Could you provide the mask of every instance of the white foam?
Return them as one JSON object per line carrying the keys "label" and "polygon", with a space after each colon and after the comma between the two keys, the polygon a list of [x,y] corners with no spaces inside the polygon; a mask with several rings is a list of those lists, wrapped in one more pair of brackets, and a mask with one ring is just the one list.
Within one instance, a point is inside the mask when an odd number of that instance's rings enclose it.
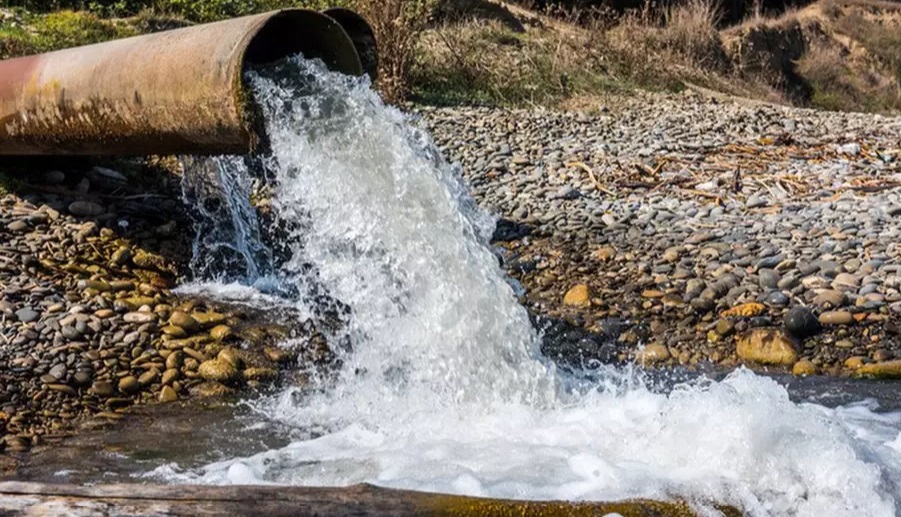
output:
{"label": "white foam", "polygon": [[[681,385],[669,394],[653,393],[628,371],[611,370],[595,375],[604,382],[577,390],[538,355],[536,336],[486,244],[491,222],[468,198],[456,172],[442,161],[424,133],[411,128],[400,113],[383,105],[364,83],[327,73],[321,65],[294,60],[281,75],[258,76],[252,81],[267,119],[273,152],[269,165],[277,179],[273,202],[280,217],[291,221],[292,256],[279,272],[279,280],[297,285],[296,308],[307,311],[309,283],[315,281],[352,311],[345,330],[354,350],[342,353],[343,367],[327,390],[307,395],[290,389],[257,405],[261,421],[277,421],[309,434],[309,438],[250,457],[230,459],[190,472],[170,464],[152,474],[176,482],[336,485],[369,482],[385,486],[497,497],[588,500],[634,497],[689,497],[701,508],[711,502],[739,504],[751,516],[892,516],[898,493],[891,481],[901,470],[896,444],[901,426],[897,415],[878,415],[863,405],[834,410],[790,401],[785,390],[775,382],[741,369],[723,381]],[[237,289],[241,297],[253,299],[253,292]]]}
{"label": "white foam", "polygon": [[248,285],[235,282],[224,283],[220,282],[191,282],[183,284],[172,291],[176,294],[190,296],[206,297],[234,302],[244,302],[250,305],[265,308],[277,307],[282,306],[286,307],[293,304],[281,297],[267,293],[278,284],[267,276],[256,280],[254,285]]}
{"label": "white foam", "polygon": [[[887,435],[898,435],[898,424],[879,429],[860,419],[860,411],[849,423],[843,410],[829,410],[820,406],[793,404],[778,383],[741,370],[719,383],[681,388],[666,396],[638,388],[621,394],[597,392],[543,410],[516,404],[499,407],[456,406],[455,410],[413,415],[401,422],[380,422],[377,428],[354,424],[323,436],[250,457],[212,464],[188,480],[215,484],[268,483],[319,486],[369,482],[385,486],[473,495],[530,499],[603,500],[633,497],[688,497],[696,501],[717,501],[740,505],[749,515],[846,516],[894,516],[893,489],[882,477],[897,475],[901,458],[885,444]],[[866,439],[854,438],[861,422],[869,430]],[[268,414],[278,416],[284,407],[276,402]]]}

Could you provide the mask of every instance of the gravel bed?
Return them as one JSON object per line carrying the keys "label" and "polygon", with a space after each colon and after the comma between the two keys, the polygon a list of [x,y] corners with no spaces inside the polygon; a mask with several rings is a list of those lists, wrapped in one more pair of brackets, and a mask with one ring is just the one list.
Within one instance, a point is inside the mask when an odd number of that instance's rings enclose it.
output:
{"label": "gravel bed", "polygon": [[635,361],[656,365],[739,365],[792,370],[798,374],[818,373],[893,376],[901,375],[901,260],[901,118],[835,113],[718,101],[687,92],[679,95],[643,95],[620,99],[593,113],[481,108],[417,108],[421,121],[450,160],[459,163],[477,201],[504,219],[495,238],[505,249],[505,267],[526,289],[525,301],[535,314],[565,320],[578,338],[563,345],[547,345],[546,353],[604,361]]}

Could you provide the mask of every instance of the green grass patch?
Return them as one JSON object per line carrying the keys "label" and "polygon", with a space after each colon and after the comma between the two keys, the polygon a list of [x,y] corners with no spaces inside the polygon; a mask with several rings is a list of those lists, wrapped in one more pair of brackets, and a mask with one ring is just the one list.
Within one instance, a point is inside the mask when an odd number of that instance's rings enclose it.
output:
{"label": "green grass patch", "polygon": [[60,11],[47,14],[23,14],[10,22],[0,23],[0,59],[4,59],[29,54],[45,52],[58,49],[89,44],[136,35],[138,33],[135,28],[125,23],[103,19],[93,14],[85,12]]}
{"label": "green grass patch", "polygon": [[291,7],[317,9],[346,4],[344,0],[123,0],[115,2],[101,1],[19,2],[20,6],[7,11],[12,15],[0,19],[0,60],[9,58],[95,43],[184,26],[196,22],[207,22]]}

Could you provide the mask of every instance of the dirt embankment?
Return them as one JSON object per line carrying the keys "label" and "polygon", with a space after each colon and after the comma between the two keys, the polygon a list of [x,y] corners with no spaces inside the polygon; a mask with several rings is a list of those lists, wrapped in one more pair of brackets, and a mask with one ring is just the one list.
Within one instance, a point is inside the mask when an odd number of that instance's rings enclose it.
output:
{"label": "dirt embankment", "polygon": [[736,64],[741,74],[759,77],[783,89],[793,101],[825,109],[881,111],[896,111],[901,109],[901,3],[874,1],[830,1],[816,3],[798,11],[792,11],[776,19],[752,20],[722,32],[723,45]]}

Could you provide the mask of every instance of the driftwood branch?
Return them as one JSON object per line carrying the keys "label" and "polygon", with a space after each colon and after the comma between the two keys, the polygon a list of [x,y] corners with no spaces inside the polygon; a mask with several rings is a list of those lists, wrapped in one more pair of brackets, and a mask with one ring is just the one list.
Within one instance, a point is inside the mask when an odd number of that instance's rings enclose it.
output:
{"label": "driftwood branch", "polygon": [[[364,484],[341,488],[258,486],[224,486],[112,485],[82,486],[15,482],[0,483],[0,515],[143,516],[226,516],[260,515],[268,517],[307,516],[405,517],[411,516],[466,517],[514,517],[601,516],[612,513],[628,517],[692,517],[696,514],[687,503],[641,500],[595,503],[533,502],[479,498],[389,489]],[[740,516],[740,512],[732,508],[720,508],[727,517]]]}

